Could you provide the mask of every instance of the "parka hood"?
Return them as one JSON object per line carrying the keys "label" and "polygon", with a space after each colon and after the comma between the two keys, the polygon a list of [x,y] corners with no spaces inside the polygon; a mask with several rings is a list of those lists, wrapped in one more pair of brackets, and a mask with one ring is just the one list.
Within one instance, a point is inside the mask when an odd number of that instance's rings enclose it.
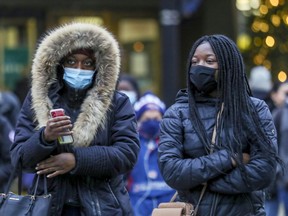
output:
{"label": "parka hood", "polygon": [[61,59],[73,50],[85,48],[93,50],[96,60],[96,67],[97,75],[92,88],[88,90],[86,97],[81,107],[81,111],[72,129],[78,132],[73,134],[74,138],[74,146],[88,146],[99,128],[103,127],[106,118],[107,110],[109,110],[115,90],[120,68],[120,53],[118,44],[112,35],[102,27],[93,24],[83,23],[74,23],[64,25],[49,32],[40,43],[36,52],[32,67],[32,86],[31,90],[32,100],[32,107],[35,113],[35,122],[37,122],[39,128],[46,125],[46,123],[49,118],[49,111],[54,107],[48,96],[48,91],[52,84],[57,82],[57,68]]}

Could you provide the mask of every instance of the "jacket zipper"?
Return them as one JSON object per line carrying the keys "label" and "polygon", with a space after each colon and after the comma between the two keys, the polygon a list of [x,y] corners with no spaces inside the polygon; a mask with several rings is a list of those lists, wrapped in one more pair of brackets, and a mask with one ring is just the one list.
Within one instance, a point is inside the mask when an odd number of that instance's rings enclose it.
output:
{"label": "jacket zipper", "polygon": [[216,209],[218,200],[218,196],[219,196],[217,192],[216,194],[213,198],[212,205],[210,213],[210,216],[214,216],[216,212]]}
{"label": "jacket zipper", "polygon": [[120,206],[119,202],[114,193],[110,185],[109,180],[107,180],[107,184],[110,191],[118,206]]}

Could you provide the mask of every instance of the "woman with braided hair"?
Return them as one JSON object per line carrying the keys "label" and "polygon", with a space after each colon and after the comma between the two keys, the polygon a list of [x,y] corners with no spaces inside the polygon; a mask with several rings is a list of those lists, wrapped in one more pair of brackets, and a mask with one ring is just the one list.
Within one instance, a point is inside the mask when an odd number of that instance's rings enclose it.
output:
{"label": "woman with braided hair", "polygon": [[[277,143],[275,129],[269,109],[263,101],[252,97],[245,71],[242,57],[235,43],[225,35],[212,35],[202,37],[195,42],[188,57],[187,72],[187,89],[180,90],[177,96],[176,101],[166,112],[162,121],[159,148],[159,166],[164,179],[168,185],[177,190],[179,201],[191,202],[196,207],[199,200],[200,194],[204,191],[204,195],[199,205],[197,216],[207,215],[222,216],[266,215],[263,205],[264,197],[263,189],[270,185],[275,175],[277,162],[281,163],[277,156]],[[215,139],[212,143],[212,134]],[[204,190],[203,185],[207,185]]]}

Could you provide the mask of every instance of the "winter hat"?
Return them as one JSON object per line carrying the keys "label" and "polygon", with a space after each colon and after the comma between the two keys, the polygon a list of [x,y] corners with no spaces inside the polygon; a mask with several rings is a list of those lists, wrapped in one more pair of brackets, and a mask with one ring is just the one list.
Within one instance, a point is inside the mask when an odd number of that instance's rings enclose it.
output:
{"label": "winter hat", "polygon": [[148,110],[157,110],[163,115],[165,111],[166,106],[165,105],[158,97],[151,92],[150,91],[145,93],[144,94],[135,104],[134,107],[136,113],[136,117],[138,121],[139,120],[144,112]]}
{"label": "winter hat", "polygon": [[70,52],[59,61],[62,62],[68,57],[74,54],[82,54],[87,56],[92,59],[95,59],[95,54],[93,50],[89,48],[81,48],[73,50]]}
{"label": "winter hat", "polygon": [[257,66],[253,68],[252,69],[250,74],[249,83],[252,91],[256,90],[260,91],[264,91],[267,92],[271,90],[272,86],[272,80],[270,71],[265,67],[263,66]]}
{"label": "winter hat", "polygon": [[76,49],[71,51],[69,54],[69,55],[76,54],[82,54],[87,56],[91,58],[95,58],[94,55],[94,51],[92,49],[86,48],[79,48],[81,49]]}

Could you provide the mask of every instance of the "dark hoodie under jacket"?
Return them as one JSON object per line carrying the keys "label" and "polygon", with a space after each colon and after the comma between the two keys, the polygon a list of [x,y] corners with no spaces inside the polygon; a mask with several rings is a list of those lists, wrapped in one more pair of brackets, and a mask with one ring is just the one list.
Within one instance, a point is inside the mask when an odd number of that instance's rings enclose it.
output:
{"label": "dark hoodie under jacket", "polygon": [[[65,199],[65,195],[68,191],[67,185],[71,185],[71,179],[80,199],[81,209],[81,215],[98,216],[115,215],[119,216],[132,214],[129,198],[123,179],[123,175],[131,170],[136,162],[139,149],[139,144],[134,111],[127,96],[115,91],[120,65],[119,47],[112,35],[103,28],[92,24],[74,23],[63,26],[52,31],[42,40],[36,52],[32,67],[32,87],[26,98],[21,111],[17,125],[15,141],[11,149],[13,165],[20,158],[24,169],[35,171],[36,164],[49,157],[64,152],[73,152],[76,160],[76,167],[70,172],[48,180],[48,190],[52,195],[53,201],[51,209],[51,215],[56,216],[61,214]],[[73,131],[74,143],[70,145],[59,145],[56,141],[48,144],[42,141],[42,134],[49,116],[49,111],[53,108],[60,108],[55,105],[59,102],[61,87],[61,77],[57,79],[57,66],[62,58],[73,50],[87,48],[94,50],[97,74],[93,85],[88,91],[85,98],[80,107],[80,112],[73,124]],[[41,181],[38,195],[43,192]]]}
{"label": "dark hoodie under jacket", "polygon": [[[221,149],[211,154],[207,155],[189,119],[189,114],[188,95],[186,90],[183,90],[178,93],[176,103],[167,110],[162,120],[159,148],[159,164],[164,180],[173,188],[177,190],[181,201],[187,201],[197,205],[204,182],[209,182],[198,211],[197,215],[202,216],[239,216],[266,215],[263,204],[264,199],[262,190],[269,185],[275,176],[276,164],[274,157],[264,157],[257,154],[257,150],[252,144],[250,147],[250,161],[246,166],[246,181],[242,176],[243,174],[239,168],[232,168],[231,154],[226,149]],[[197,107],[207,133],[211,139],[215,121],[216,112],[215,107],[216,99],[204,97],[200,97],[196,99]],[[251,98],[261,119],[261,124],[267,135],[271,141],[271,147],[277,152],[277,143],[275,129],[270,112],[266,104],[261,100],[255,98]],[[221,141],[225,143],[225,134],[221,133]],[[244,147],[248,147],[247,143],[242,143]]]}

